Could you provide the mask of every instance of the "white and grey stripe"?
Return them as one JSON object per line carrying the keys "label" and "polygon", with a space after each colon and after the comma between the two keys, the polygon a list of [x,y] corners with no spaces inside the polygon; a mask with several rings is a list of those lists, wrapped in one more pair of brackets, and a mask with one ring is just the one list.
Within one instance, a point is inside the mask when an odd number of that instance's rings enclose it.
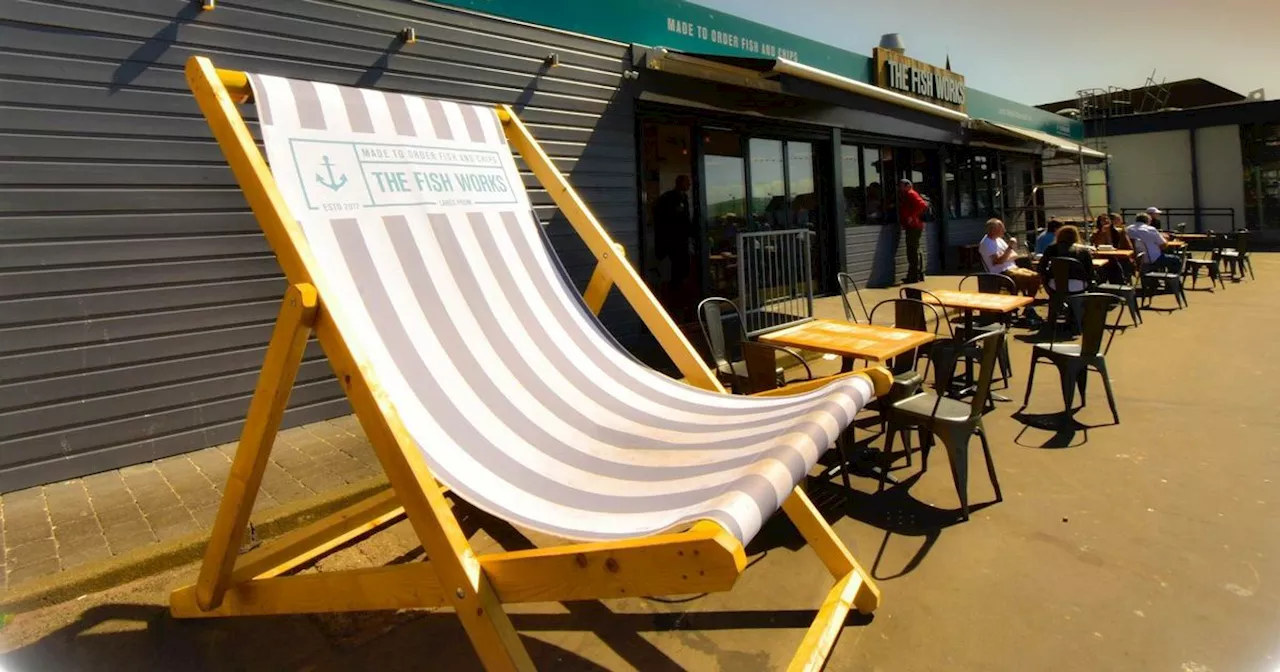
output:
{"label": "white and grey stripe", "polygon": [[[335,219],[290,201],[316,260],[315,281],[349,345],[374,367],[381,385],[436,477],[474,505],[513,523],[572,539],[609,539],[652,534],[701,519],[717,520],[745,544],[874,394],[865,379],[846,379],[804,395],[761,400],[698,391],[646,368],[616,347],[558,272],[521,190],[518,207],[457,209],[424,207],[363,211]],[[494,110],[481,106],[251,75],[270,163],[291,166],[288,144],[291,134],[321,131],[345,138],[360,133],[375,142],[496,147],[506,159],[507,180],[518,190],[521,183]],[[300,180],[296,170],[280,170],[276,180]]]}

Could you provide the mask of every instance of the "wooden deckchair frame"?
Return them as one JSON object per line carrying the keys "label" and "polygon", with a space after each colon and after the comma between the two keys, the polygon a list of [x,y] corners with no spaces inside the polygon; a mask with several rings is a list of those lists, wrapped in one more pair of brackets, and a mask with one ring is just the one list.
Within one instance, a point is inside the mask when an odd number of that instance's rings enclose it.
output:
{"label": "wooden deckchair frame", "polygon": [[[171,613],[176,617],[285,614],[384,609],[453,607],[487,670],[533,670],[532,661],[501,605],[510,603],[615,598],[730,590],[746,565],[742,544],[716,522],[702,521],[682,532],[611,542],[588,543],[476,556],[447,499],[378,383],[376,372],[349,347],[310,280],[314,259],[236,105],[252,97],[246,73],[215,69],[206,57],[191,57],[185,66],[188,82],[289,283],[266,354],[197,582],[171,594]],[[309,336],[314,331],[389,479],[390,489],[238,557],[238,551]],[[517,150],[599,261],[585,294],[587,305],[598,312],[612,286],[618,287],[691,384],[724,393],[723,388],[572,188],[508,106],[497,107],[509,144]],[[817,669],[823,665],[851,607],[868,614],[879,605],[879,590],[798,486],[782,507],[836,580],[791,664],[791,669]],[[408,518],[430,561],[335,572],[279,575],[402,515]],[[883,395],[892,379],[882,367],[849,374],[866,376]]]}

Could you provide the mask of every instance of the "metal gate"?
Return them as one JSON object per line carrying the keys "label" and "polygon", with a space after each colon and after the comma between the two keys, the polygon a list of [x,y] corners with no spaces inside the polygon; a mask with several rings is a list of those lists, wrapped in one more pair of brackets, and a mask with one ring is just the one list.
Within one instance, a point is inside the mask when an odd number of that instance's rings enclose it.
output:
{"label": "metal gate", "polygon": [[749,337],[813,319],[813,305],[814,297],[811,250],[814,233],[807,229],[787,229],[781,230],[741,233],[737,237],[738,275],[743,324]]}

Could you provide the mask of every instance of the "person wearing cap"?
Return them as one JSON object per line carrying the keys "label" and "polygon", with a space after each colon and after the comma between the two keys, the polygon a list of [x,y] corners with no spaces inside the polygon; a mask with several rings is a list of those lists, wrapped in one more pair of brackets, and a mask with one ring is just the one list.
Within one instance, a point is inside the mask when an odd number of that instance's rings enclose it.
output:
{"label": "person wearing cap", "polygon": [[908,262],[908,273],[902,282],[907,283],[918,282],[923,279],[920,255],[920,242],[924,229],[923,215],[929,207],[928,203],[915,189],[911,180],[904,178],[899,181],[899,196],[898,203],[899,221],[904,233],[906,244],[906,254]]}
{"label": "person wearing cap", "polygon": [[1148,217],[1150,226],[1158,231],[1162,229],[1161,222],[1159,215],[1164,213],[1155,206],[1152,206],[1146,209],[1146,214]]}
{"label": "person wearing cap", "polygon": [[1127,228],[1126,232],[1136,251],[1142,252],[1144,259],[1142,269],[1146,271],[1165,271],[1176,272],[1180,270],[1181,264],[1177,258],[1164,254],[1166,241],[1159,231],[1150,224],[1150,217],[1145,214],[1139,214],[1135,219],[1135,223]]}

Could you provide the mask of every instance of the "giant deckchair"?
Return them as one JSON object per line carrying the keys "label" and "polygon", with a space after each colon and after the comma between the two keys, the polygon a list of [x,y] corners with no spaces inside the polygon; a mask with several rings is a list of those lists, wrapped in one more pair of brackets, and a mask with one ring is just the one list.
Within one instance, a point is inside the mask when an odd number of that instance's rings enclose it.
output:
{"label": "giant deckchair", "polygon": [[[791,667],[821,667],[851,607],[870,613],[879,603],[876,588],[798,485],[869,400],[889,389],[889,372],[875,368],[754,398],[728,395],[511,109],[486,107],[215,69],[208,59],[194,56],[186,65],[189,83],[289,282],[197,582],[172,594],[171,611],[177,617],[281,614],[452,606],[487,669],[532,669],[532,662],[504,610],[503,604],[728,591],[745,567],[744,546],[781,507],[836,579]],[[237,554],[306,343],[314,331],[389,479],[390,490],[244,554]],[[401,515],[407,516],[430,561],[336,572],[281,574]],[[511,150],[517,150],[599,262],[583,297],[575,293],[533,213]],[[613,286],[621,291],[685,376],[683,383],[647,368],[621,349],[594,317]],[[514,525],[582,543],[477,556],[460,527],[446,493]],[[255,101],[269,166],[235,105]]]}

